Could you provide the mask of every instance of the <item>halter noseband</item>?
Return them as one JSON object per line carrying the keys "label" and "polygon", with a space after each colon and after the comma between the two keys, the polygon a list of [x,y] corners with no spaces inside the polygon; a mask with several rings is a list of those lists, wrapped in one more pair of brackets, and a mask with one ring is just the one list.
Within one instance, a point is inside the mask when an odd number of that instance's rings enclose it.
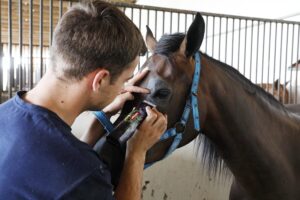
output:
{"label": "halter noseband", "polygon": [[[174,137],[173,142],[170,146],[167,152],[162,159],[163,159],[170,155],[177,148],[180,143],[182,139],[182,136],[185,130],[186,126],[190,113],[191,109],[193,113],[193,115],[194,129],[198,132],[200,132],[200,122],[199,118],[198,101],[197,95],[200,78],[201,65],[200,58],[200,53],[196,51],[195,56],[195,69],[192,83],[190,93],[186,102],[183,113],[180,119],[181,120],[177,122],[174,127],[169,129],[161,136],[160,141],[162,141],[172,137]],[[150,166],[156,162],[145,164],[144,168],[148,168]]]}

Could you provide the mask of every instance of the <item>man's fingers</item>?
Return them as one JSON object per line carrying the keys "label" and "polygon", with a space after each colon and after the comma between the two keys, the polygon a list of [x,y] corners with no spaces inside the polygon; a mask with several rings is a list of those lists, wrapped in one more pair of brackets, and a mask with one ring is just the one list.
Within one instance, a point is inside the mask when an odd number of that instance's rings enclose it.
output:
{"label": "man's fingers", "polygon": [[127,82],[127,85],[133,85],[144,78],[147,73],[149,72],[149,68],[147,67],[145,68],[141,71],[142,72],[137,73],[134,77]]}
{"label": "man's fingers", "polygon": [[156,112],[154,112],[148,105],[146,108],[147,116],[145,120],[146,122],[147,120],[149,124],[153,124],[156,120],[158,116]]}
{"label": "man's fingers", "polygon": [[121,94],[120,94],[119,98],[121,98],[123,102],[124,100],[124,102],[128,100],[133,100],[134,98],[134,97],[130,92],[126,92]]}
{"label": "man's fingers", "polygon": [[147,94],[150,93],[150,90],[145,88],[140,87],[131,85],[127,85],[129,86],[125,86],[122,92],[122,93],[125,92],[139,93],[143,93]]}

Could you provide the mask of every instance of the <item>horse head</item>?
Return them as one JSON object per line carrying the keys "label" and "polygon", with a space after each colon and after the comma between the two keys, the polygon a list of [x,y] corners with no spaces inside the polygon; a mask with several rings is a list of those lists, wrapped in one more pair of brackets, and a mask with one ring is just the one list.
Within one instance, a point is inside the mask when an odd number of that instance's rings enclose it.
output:
{"label": "horse head", "polygon": [[[178,33],[170,35],[164,35],[158,42],[153,36],[152,32],[148,26],[147,27],[146,41],[148,48],[152,54],[143,65],[142,68],[149,67],[149,74],[139,83],[137,85],[150,89],[150,94],[136,95],[134,101],[127,104],[121,115],[128,112],[134,105],[138,105],[141,101],[146,100],[156,105],[158,110],[163,113],[167,114],[168,118],[168,128],[175,127],[179,121],[184,109],[186,101],[189,95],[189,90],[191,87],[195,66],[195,62],[194,55],[199,49],[203,40],[205,27],[203,17],[198,13],[188,30],[186,35],[184,34]],[[153,162],[162,159],[174,140],[174,137],[170,137],[155,144],[147,153],[146,163]],[[182,135],[182,139],[178,147],[180,147],[192,141],[199,133],[193,129],[193,118],[189,117],[188,122]]]}

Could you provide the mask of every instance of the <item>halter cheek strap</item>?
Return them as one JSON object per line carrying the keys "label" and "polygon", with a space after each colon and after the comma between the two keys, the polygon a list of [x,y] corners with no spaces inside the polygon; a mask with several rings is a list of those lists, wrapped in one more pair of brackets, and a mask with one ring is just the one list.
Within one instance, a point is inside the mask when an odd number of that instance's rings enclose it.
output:
{"label": "halter cheek strap", "polygon": [[[199,118],[198,101],[197,95],[199,82],[200,80],[201,65],[200,58],[200,53],[196,51],[195,56],[195,69],[192,83],[190,93],[186,102],[183,113],[181,117],[180,121],[175,124],[175,127],[169,129],[161,136],[160,141],[162,141],[172,137],[174,137],[173,141],[164,157],[162,159],[166,158],[169,155],[177,148],[180,143],[182,139],[182,136],[185,130],[186,125],[191,111],[192,110],[193,115],[194,129],[198,132],[200,132],[200,122]],[[145,164],[144,168],[148,168],[150,166],[156,162]]]}

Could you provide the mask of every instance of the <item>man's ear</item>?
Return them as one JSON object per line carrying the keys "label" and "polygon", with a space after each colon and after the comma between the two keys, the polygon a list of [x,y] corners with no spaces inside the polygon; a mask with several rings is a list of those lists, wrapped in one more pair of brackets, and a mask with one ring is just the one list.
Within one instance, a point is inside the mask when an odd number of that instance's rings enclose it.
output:
{"label": "man's ear", "polygon": [[110,83],[110,74],[108,70],[104,69],[101,69],[97,71],[93,77],[92,83],[92,87],[93,91],[99,91],[101,87],[106,86]]}

